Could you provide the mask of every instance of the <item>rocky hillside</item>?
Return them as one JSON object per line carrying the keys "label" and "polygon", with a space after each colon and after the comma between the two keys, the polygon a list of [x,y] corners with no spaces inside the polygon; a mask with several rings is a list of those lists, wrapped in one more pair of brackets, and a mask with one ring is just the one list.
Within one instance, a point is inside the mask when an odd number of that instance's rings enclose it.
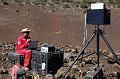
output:
{"label": "rocky hillside", "polygon": [[119,8],[120,6],[120,1],[118,0],[0,0],[0,3],[4,5],[9,5],[10,3],[25,4],[33,5],[38,6],[46,6],[52,8],[52,9],[57,8],[58,8],[59,5],[64,5],[63,9],[64,8],[74,8],[79,7],[83,9],[85,9],[89,7],[91,3],[100,2],[106,3],[106,5],[110,7]]}

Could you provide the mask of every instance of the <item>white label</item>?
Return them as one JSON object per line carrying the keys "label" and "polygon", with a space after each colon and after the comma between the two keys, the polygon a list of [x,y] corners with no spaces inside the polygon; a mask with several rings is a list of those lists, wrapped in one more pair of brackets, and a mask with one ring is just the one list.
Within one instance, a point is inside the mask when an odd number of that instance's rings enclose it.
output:
{"label": "white label", "polygon": [[104,3],[93,3],[95,4],[91,4],[91,9],[104,9]]}
{"label": "white label", "polygon": [[42,70],[45,70],[45,63],[42,63]]}
{"label": "white label", "polygon": [[41,47],[41,52],[48,52],[48,47]]}

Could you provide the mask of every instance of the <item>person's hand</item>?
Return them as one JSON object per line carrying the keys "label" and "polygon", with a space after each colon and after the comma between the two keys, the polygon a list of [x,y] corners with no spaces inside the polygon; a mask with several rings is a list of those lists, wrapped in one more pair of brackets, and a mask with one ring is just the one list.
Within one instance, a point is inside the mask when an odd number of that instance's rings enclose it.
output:
{"label": "person's hand", "polygon": [[30,42],[32,40],[28,39],[27,38],[27,42]]}

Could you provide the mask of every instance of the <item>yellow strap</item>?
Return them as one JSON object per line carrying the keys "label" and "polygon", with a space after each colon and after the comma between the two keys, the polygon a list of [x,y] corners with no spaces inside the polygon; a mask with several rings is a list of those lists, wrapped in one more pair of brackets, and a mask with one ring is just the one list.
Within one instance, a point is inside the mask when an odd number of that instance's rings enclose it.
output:
{"label": "yellow strap", "polygon": [[33,74],[32,77],[32,79],[40,79],[39,75],[37,74]]}

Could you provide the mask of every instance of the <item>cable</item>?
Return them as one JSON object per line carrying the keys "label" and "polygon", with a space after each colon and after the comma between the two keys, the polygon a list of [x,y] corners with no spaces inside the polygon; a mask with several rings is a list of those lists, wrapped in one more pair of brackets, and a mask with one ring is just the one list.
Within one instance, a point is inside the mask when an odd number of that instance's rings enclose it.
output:
{"label": "cable", "polygon": [[86,22],[86,12],[85,14],[85,24],[84,29],[83,42],[83,46],[86,44],[87,40],[87,29],[86,25],[87,27]]}

